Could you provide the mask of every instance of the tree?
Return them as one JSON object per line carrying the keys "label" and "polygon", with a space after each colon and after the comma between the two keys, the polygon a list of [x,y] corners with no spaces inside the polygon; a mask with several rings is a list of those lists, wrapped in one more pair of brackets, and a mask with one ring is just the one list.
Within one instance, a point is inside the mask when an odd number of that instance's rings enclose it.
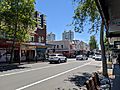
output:
{"label": "tree", "polygon": [[80,32],[84,31],[84,27],[89,20],[89,24],[91,27],[89,29],[90,34],[92,32],[93,32],[97,33],[100,28],[100,41],[102,56],[102,61],[103,71],[103,75],[107,77],[108,76],[107,69],[107,64],[105,54],[104,38],[104,21],[101,19],[100,14],[97,7],[95,0],[73,0],[73,3],[74,1],[76,7],[75,8],[73,19],[74,20],[73,23],[72,23],[76,32]]}
{"label": "tree", "polygon": [[5,32],[7,34],[8,38],[12,39],[13,40],[11,52],[11,57],[10,61],[11,63],[13,59],[13,55],[15,46],[15,42],[17,41],[22,42],[20,41],[25,41],[25,40],[27,37],[30,31],[31,32],[33,29],[34,31],[35,22],[33,17],[34,13],[34,4],[35,0],[1,0],[0,3],[0,15],[1,23],[0,23],[1,32]]}
{"label": "tree", "polygon": [[98,49],[98,47],[96,39],[94,35],[92,35],[91,37],[90,35],[90,39],[89,43],[90,49],[91,51],[95,49]]}

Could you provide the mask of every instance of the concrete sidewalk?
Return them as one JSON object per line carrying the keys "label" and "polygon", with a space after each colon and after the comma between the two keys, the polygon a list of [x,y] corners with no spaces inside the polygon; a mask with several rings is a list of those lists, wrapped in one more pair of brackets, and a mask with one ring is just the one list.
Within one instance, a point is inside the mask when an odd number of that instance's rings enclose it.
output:
{"label": "concrete sidewalk", "polygon": [[120,66],[118,64],[114,64],[113,70],[113,74],[115,77],[113,80],[113,85],[111,90],[120,90]]}

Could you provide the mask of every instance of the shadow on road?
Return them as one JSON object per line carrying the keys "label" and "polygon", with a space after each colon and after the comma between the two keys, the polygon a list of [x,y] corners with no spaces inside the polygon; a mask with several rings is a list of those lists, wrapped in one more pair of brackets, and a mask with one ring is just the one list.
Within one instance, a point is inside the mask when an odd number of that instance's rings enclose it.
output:
{"label": "shadow on road", "polygon": [[0,65],[0,72],[11,70],[15,69],[19,69],[30,68],[28,67],[20,66],[23,64],[6,64],[4,65]]}
{"label": "shadow on road", "polygon": [[84,72],[85,73],[78,74],[80,75],[76,74],[78,75],[74,75],[70,77],[69,77],[67,81],[69,81],[75,84],[76,86],[81,87],[85,84],[85,83],[92,75],[92,74]]}

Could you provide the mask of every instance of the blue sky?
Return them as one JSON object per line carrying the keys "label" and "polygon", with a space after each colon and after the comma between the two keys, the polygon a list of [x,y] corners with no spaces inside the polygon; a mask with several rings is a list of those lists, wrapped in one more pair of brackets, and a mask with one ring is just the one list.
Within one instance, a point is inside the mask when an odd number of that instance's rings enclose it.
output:
{"label": "blue sky", "polygon": [[[62,38],[62,32],[65,30],[72,30],[74,31],[72,27],[68,26],[67,25],[71,24],[73,19],[72,18],[74,10],[72,3],[72,0],[36,0],[36,10],[46,15],[47,17],[46,16],[47,24],[47,33],[48,33],[52,32],[56,34],[56,40],[61,40]],[[85,32],[81,33],[82,34],[78,33],[75,33],[75,39],[80,40],[82,40],[87,43],[89,42],[90,34],[88,32],[88,26],[85,27]],[[95,35],[97,36],[97,40],[99,44],[99,34]]]}

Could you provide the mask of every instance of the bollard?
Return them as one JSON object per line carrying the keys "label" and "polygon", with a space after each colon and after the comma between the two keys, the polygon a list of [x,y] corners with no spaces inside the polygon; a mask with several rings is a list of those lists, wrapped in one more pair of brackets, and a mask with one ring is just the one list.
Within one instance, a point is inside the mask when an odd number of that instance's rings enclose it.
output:
{"label": "bollard", "polygon": [[97,72],[93,73],[92,77],[88,80],[85,82],[85,83],[87,90],[99,90],[100,83],[98,74],[96,73]]}
{"label": "bollard", "polygon": [[96,72],[94,73],[96,81],[98,86],[100,86],[100,82],[98,74]]}
{"label": "bollard", "polygon": [[90,81],[91,89],[89,90],[95,90],[95,87],[94,82],[92,78],[92,76],[89,81]]}
{"label": "bollard", "polygon": [[99,90],[98,89],[97,81],[95,76],[96,75],[92,76],[93,82],[94,82],[95,90]]}
{"label": "bollard", "polygon": [[88,79],[85,83],[87,90],[90,90],[90,84]]}

